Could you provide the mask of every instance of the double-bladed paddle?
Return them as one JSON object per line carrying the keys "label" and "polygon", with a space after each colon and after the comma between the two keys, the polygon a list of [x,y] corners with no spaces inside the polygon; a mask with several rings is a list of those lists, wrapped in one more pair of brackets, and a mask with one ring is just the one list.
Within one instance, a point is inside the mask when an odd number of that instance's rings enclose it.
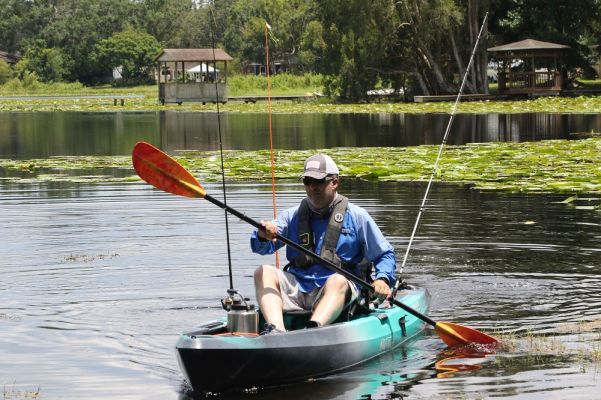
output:
{"label": "double-bladed paddle", "polygon": [[[134,147],[132,154],[133,166],[138,175],[145,181],[159,189],[174,194],[194,198],[203,198],[253,226],[259,229],[263,229],[262,225],[258,222],[209,195],[196,179],[182,166],[170,156],[153,146],[145,142],[139,142]],[[490,346],[498,345],[498,340],[486,334],[471,328],[447,322],[437,322],[399,301],[391,298],[392,303],[410,313],[425,322],[433,326],[443,341],[450,346],[471,344],[472,343]],[[287,238],[277,234],[276,238],[286,244],[318,260],[321,264],[363,287],[373,291],[373,286],[367,282]]]}

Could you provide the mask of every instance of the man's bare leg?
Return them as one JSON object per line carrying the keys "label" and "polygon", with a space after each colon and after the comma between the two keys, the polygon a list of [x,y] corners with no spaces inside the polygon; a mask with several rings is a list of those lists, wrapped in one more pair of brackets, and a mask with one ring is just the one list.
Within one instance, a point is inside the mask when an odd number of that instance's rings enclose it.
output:
{"label": "man's bare leg", "polygon": [[281,297],[281,292],[277,275],[276,270],[273,266],[267,265],[262,265],[255,271],[254,276],[256,293],[256,297],[262,314],[267,323],[271,323],[278,329],[282,331],[286,331],[283,319],[283,305]]}
{"label": "man's bare leg", "polygon": [[334,274],[328,278],[324,287],[322,295],[315,307],[311,320],[316,322],[321,325],[326,325],[331,323],[336,320],[344,308],[347,301],[348,296],[350,296],[350,289],[348,280],[343,276],[339,274]]}

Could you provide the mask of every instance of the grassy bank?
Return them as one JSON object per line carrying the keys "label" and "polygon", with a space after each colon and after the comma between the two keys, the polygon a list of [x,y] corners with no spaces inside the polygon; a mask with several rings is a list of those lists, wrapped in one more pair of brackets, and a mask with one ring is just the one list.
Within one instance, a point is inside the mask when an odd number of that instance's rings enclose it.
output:
{"label": "grassy bank", "polygon": [[[213,104],[190,103],[161,105],[158,101],[158,90],[156,85],[129,87],[113,87],[109,85],[89,87],[76,83],[67,83],[45,84],[39,82],[25,83],[17,80],[13,80],[4,85],[0,85],[0,96],[15,98],[0,101],[0,111],[145,111],[172,110],[202,112],[215,112],[217,107]],[[273,113],[450,113],[453,102],[414,103],[390,102],[377,102],[365,104],[337,104],[324,97],[315,97],[311,100],[299,102],[287,101],[274,101],[271,108]],[[460,103],[457,112],[462,113],[513,113],[536,112],[569,113],[601,113],[601,97],[583,96],[574,98],[560,97],[543,97],[531,100],[509,101],[477,101]],[[271,77],[271,96],[313,94],[322,92],[322,77],[318,75],[293,76],[282,74]],[[228,82],[228,96],[265,96],[267,92],[267,82],[264,76],[232,76]],[[112,99],[18,99],[18,96],[49,96],[139,95],[143,97],[134,99],[127,99],[124,106],[114,106]],[[267,113],[267,102],[261,101],[253,104],[236,101],[229,101],[219,108],[225,112],[258,113]],[[589,85],[597,85],[596,81],[590,81]]]}
{"label": "grassy bank", "polygon": [[[469,185],[482,190],[531,193],[559,193],[568,195],[601,194],[601,137],[579,140],[553,140],[540,142],[471,144],[462,146],[447,146],[435,178],[439,181]],[[403,148],[339,148],[323,150],[336,160],[343,177],[379,181],[426,181],[431,173],[438,147],[429,145]],[[130,181],[139,180],[133,174],[130,157],[59,157],[23,161],[0,159],[0,167],[6,170],[3,180],[22,183],[33,182],[75,181],[79,182]],[[226,151],[225,156],[225,174],[228,180],[270,180],[269,151]],[[202,182],[210,182],[219,179],[220,173],[219,153],[213,152],[180,151],[175,154],[176,158]],[[277,179],[297,179],[305,158],[316,150],[295,151],[283,150],[275,153],[276,175]],[[592,209],[599,208],[599,199],[593,198],[591,204],[578,206]],[[571,203],[574,199],[565,201]]]}
{"label": "grassy bank", "polygon": [[[65,95],[72,96],[126,94],[135,94],[156,99],[158,91],[156,84],[127,87],[122,87],[105,84],[94,86],[86,86],[80,83],[43,83],[36,80],[24,81],[14,79],[0,86],[0,96],[8,96]],[[322,75],[308,74],[300,76],[280,74],[270,77],[271,86],[270,90],[272,95],[303,95],[322,91]],[[228,95],[235,96],[266,95],[267,91],[267,82],[266,77],[250,75],[236,75],[228,78]]]}

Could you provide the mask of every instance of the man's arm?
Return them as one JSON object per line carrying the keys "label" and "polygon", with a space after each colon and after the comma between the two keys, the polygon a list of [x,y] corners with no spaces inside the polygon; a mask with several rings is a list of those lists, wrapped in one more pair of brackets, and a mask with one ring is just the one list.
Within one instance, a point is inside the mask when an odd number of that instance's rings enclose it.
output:
{"label": "man's arm", "polygon": [[375,269],[374,284],[376,295],[380,298],[384,298],[390,295],[390,289],[395,281],[396,257],[393,248],[383,235],[381,231],[371,216],[362,208],[356,207],[355,211],[356,215],[359,239],[363,242],[364,249],[364,257],[374,264]]}
{"label": "man's arm", "polygon": [[260,221],[264,229],[253,231],[250,240],[251,250],[255,253],[262,254],[260,255],[272,254],[285,244],[275,238],[276,234],[286,237],[287,235],[289,220],[293,214],[294,208],[283,211],[283,212],[278,215],[275,221]]}

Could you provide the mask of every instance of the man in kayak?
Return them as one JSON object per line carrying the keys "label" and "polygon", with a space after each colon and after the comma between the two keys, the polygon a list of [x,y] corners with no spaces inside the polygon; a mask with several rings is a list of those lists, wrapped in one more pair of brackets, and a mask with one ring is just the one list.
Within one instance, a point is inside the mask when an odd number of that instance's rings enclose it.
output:
{"label": "man in kayak", "polygon": [[[316,154],[306,159],[302,178],[307,196],[300,205],[283,211],[274,222],[260,221],[264,228],[252,233],[251,242],[253,252],[264,255],[273,253],[285,244],[275,238],[276,233],[295,242],[365,280],[365,272],[361,267],[366,261],[373,264],[375,271],[373,278],[374,296],[381,300],[387,298],[391,293],[396,265],[394,250],[369,214],[363,209],[351,203],[337,191],[340,180],[338,167],[328,155]],[[282,270],[269,265],[261,265],[254,273],[257,302],[266,321],[264,333],[284,332],[283,311],[312,310],[312,315],[306,327],[311,328],[329,324],[336,320],[345,308],[358,298],[360,291],[358,285],[289,246],[285,251],[289,264]]]}

